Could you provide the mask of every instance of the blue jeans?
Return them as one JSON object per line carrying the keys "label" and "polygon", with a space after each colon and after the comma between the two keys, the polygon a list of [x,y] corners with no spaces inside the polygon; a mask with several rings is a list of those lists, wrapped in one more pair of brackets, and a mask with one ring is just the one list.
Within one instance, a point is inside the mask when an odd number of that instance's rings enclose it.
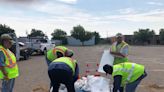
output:
{"label": "blue jeans", "polygon": [[15,78],[7,80],[2,80],[2,90],[0,91],[5,92],[13,92],[14,82],[15,84]]}
{"label": "blue jeans", "polygon": [[125,90],[125,92],[135,92],[135,91],[137,87],[141,81],[141,80],[147,76],[147,75],[146,71],[144,74],[135,81],[126,85]]}

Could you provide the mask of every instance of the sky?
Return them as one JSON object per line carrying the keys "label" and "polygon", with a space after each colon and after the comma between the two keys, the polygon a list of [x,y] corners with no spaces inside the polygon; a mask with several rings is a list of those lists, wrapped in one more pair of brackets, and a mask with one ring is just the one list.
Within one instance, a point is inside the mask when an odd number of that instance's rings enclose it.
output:
{"label": "sky", "polygon": [[133,34],[134,31],[138,31],[138,29],[144,29],[149,28],[155,30],[156,34],[159,34],[159,29],[164,28],[164,0],[0,0],[0,24],[5,24],[14,29],[18,37],[21,36],[26,36],[28,32],[29,33],[30,33],[32,28],[39,29],[37,30],[42,30],[45,34],[49,36],[49,38],[51,37],[51,33],[56,29],[61,29],[67,32],[68,35],[70,35],[70,31],[72,30],[74,26],[80,25],[84,27],[87,31],[91,31],[91,32],[95,31],[100,33],[101,37],[106,37],[113,36],[117,33],[121,33],[125,35]]}

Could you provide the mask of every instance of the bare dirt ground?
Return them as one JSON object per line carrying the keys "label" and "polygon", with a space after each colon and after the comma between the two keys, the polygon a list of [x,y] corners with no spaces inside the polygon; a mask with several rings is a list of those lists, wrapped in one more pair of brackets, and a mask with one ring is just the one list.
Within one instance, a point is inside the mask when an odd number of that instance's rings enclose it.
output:
{"label": "bare dirt ground", "polygon": [[[148,75],[141,83],[137,89],[137,92],[164,92],[164,66],[163,68],[164,62],[164,46],[131,46],[130,49],[130,53],[129,58],[134,62],[145,65]],[[46,65],[44,56],[32,56],[29,60],[19,61],[18,62],[19,67],[20,71],[20,75],[16,80],[14,90],[14,92],[48,92],[49,85],[49,81],[47,73],[47,65]],[[80,67],[80,75],[83,76],[85,75],[86,67],[87,69],[86,64],[89,63],[93,63],[92,65],[99,63],[102,54],[104,50],[104,49],[108,49],[111,46],[107,45],[99,45],[97,46],[87,46],[83,47],[79,46],[68,46],[68,48],[73,49],[75,53],[74,58],[77,59]],[[96,66],[97,65],[93,66],[96,67]],[[1,88],[1,84],[0,85]]]}

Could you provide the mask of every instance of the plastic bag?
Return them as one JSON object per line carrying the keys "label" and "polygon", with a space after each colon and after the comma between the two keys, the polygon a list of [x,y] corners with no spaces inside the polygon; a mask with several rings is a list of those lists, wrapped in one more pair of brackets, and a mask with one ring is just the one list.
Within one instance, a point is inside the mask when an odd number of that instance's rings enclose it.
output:
{"label": "plastic bag", "polygon": [[[60,92],[67,92],[67,89],[64,84],[60,84],[59,91]],[[50,92],[54,91],[53,90],[53,87],[51,87]]]}
{"label": "plastic bag", "polygon": [[88,84],[90,88],[91,92],[109,92],[109,79],[99,76],[95,77],[96,76],[90,76],[86,77],[88,78]]}
{"label": "plastic bag", "polygon": [[[98,76],[88,75],[87,77],[83,77],[80,79],[78,79],[75,83],[75,91],[78,92],[110,92],[109,89],[110,89],[109,86],[109,79],[108,79],[104,77]],[[63,85],[60,85],[59,92],[67,92],[67,87],[66,89],[65,85],[61,84]],[[51,90],[50,92],[52,92]]]}
{"label": "plastic bag", "polygon": [[[85,86],[84,81],[82,83],[82,80],[77,80],[79,81],[75,83],[75,92],[90,92],[88,91],[84,91],[83,88]],[[64,84],[60,84],[59,91],[60,92],[67,92],[67,89],[65,85]],[[51,92],[52,92],[53,88],[53,86],[50,91]]]}
{"label": "plastic bag", "polygon": [[76,92],[90,92],[90,88],[88,84],[88,81],[87,77],[82,77],[82,78],[77,80],[75,83],[75,88]]}
{"label": "plastic bag", "polygon": [[60,92],[67,92],[67,89],[65,85],[64,84],[60,84],[59,91]]}

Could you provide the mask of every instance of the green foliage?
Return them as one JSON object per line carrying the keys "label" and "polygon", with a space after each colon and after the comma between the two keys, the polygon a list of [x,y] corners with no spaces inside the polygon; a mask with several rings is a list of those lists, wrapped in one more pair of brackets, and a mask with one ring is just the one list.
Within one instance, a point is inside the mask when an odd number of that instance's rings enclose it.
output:
{"label": "green foliage", "polygon": [[92,38],[93,36],[94,35],[90,32],[89,31],[85,31],[85,29],[80,25],[77,26],[72,28],[74,29],[71,31],[71,36],[77,39],[78,39],[82,42],[82,46],[85,40],[86,41]]}
{"label": "green foliage", "polygon": [[66,40],[67,33],[64,31],[60,29],[55,29],[53,33],[51,34],[52,38],[52,39],[61,40],[62,40],[63,45],[64,44],[67,44],[67,38]]}
{"label": "green foliage", "polygon": [[5,25],[0,24],[0,35],[4,34],[5,33],[15,33],[14,29],[12,29],[6,25],[4,24]]}
{"label": "green foliage", "polygon": [[32,37],[37,37],[38,36],[43,37],[47,36],[41,31],[42,30],[32,29],[30,34],[27,36]]}
{"label": "green foliage", "polygon": [[96,32],[91,33],[93,34],[94,37],[95,35],[95,44],[98,44],[100,40],[100,36],[98,32],[94,31]]}
{"label": "green foliage", "polygon": [[64,31],[60,29],[55,29],[53,33],[51,35],[53,40],[54,39],[61,40],[67,36],[67,33]]}
{"label": "green foliage", "polygon": [[134,40],[140,42],[145,43],[143,42],[148,42],[155,34],[154,30],[146,29],[139,29],[138,33],[136,30],[134,33]]}
{"label": "green foliage", "polygon": [[160,34],[159,32],[160,40],[163,41],[164,41],[164,29],[160,29]]}
{"label": "green foliage", "polygon": [[[73,30],[71,31],[71,36],[73,36],[74,38],[79,39],[81,41],[84,37],[85,36],[85,29],[82,26],[79,25],[75,27],[73,27]],[[81,39],[81,40],[80,39]]]}

